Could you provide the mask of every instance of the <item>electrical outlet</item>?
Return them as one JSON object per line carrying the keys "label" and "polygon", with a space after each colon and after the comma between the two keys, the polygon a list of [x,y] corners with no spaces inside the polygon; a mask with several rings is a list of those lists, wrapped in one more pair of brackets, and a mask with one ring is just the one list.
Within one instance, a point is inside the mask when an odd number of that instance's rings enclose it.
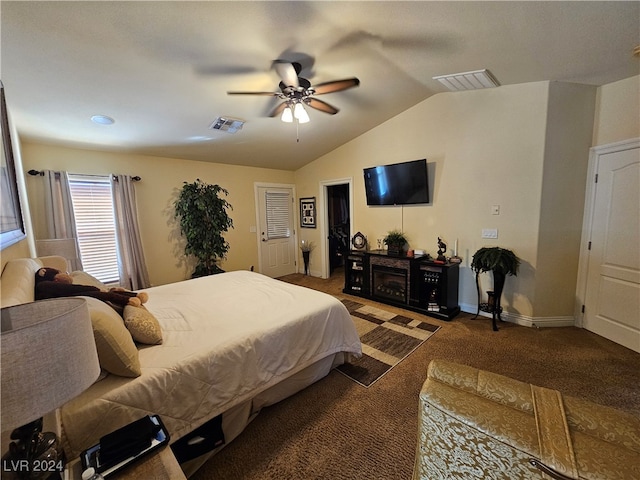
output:
{"label": "electrical outlet", "polygon": [[482,229],[482,233],[481,237],[487,239],[497,239],[498,237],[498,229]]}
{"label": "electrical outlet", "polygon": [[500,213],[500,205],[492,205],[491,210],[492,215],[499,215]]}

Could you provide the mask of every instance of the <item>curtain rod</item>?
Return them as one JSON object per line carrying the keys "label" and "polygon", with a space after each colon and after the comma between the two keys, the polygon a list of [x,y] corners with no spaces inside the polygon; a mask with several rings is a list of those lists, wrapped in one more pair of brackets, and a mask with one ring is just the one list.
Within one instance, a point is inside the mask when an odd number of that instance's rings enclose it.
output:
{"label": "curtain rod", "polygon": [[[40,171],[33,169],[28,171],[28,175],[29,174],[33,176],[42,176],[44,175],[44,171]],[[142,180],[140,176],[133,176],[130,178],[134,181],[140,181]],[[102,177],[105,175],[103,175],[102,175],[80,174],[84,176],[94,176],[98,177],[98,176]],[[117,181],[117,176],[114,174],[110,174],[114,176]]]}

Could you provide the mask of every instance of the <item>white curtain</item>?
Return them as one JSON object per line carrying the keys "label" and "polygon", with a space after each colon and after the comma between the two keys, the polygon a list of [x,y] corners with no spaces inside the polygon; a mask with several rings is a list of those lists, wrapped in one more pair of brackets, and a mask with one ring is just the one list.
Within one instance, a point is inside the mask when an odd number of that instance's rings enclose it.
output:
{"label": "white curtain", "polygon": [[75,220],[72,201],[70,191],[67,172],[43,170],[44,182],[45,217],[47,221],[48,239],[73,239],[75,246],[75,256],[72,258],[67,258],[71,271],[82,270],[82,263],[78,251],[77,236]]}
{"label": "white curtain", "polygon": [[138,221],[134,187],[132,177],[124,175],[112,175],[111,179],[118,249],[118,259],[121,285],[130,290],[137,290],[149,287],[150,283],[143,252]]}

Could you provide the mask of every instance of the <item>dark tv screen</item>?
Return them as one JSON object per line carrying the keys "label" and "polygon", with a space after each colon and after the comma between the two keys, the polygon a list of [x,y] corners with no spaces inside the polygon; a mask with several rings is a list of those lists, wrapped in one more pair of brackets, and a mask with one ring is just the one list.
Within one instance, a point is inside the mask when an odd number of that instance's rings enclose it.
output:
{"label": "dark tv screen", "polygon": [[364,177],[367,205],[391,205],[422,204],[429,203],[429,196],[427,166],[426,159],[366,168],[364,170]]}

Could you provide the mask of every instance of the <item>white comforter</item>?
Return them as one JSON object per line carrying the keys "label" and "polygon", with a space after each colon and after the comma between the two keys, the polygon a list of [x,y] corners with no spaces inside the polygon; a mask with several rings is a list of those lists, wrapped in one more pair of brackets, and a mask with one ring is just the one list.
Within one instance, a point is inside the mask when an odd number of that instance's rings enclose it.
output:
{"label": "white comforter", "polygon": [[212,418],[327,356],[342,352],[358,355],[362,352],[360,340],[348,312],[341,302],[330,295],[269,278],[260,274],[244,271],[236,271],[147,289],[150,298],[146,306],[158,319],[162,327],[164,340],[162,345],[141,347],[139,352],[143,376],[132,379],[110,375],[62,408],[62,421],[68,449],[77,454],[98,441],[101,436],[148,413],[160,414],[174,441]]}

